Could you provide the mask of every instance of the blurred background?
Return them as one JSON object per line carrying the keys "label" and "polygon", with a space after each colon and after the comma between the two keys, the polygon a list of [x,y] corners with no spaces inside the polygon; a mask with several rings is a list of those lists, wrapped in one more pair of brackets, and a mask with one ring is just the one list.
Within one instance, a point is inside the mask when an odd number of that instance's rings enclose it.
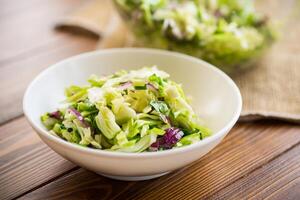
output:
{"label": "blurred background", "polygon": [[[0,109],[2,113],[0,117],[0,122],[4,122],[22,114],[21,103],[25,89],[31,80],[40,72],[52,64],[68,57],[84,52],[107,48],[131,46],[136,45],[131,33],[135,23],[128,28],[122,21],[111,0],[29,0],[25,1],[9,0],[2,0],[0,4],[0,24],[1,30],[0,45],[0,87],[1,91],[0,102]],[[241,89],[244,101],[244,107],[242,119],[257,119],[266,117],[277,118],[295,122],[300,122],[300,83],[299,79],[300,75],[299,69],[300,61],[300,30],[299,15],[300,11],[299,1],[295,0],[280,1],[276,0],[264,0],[255,2],[257,10],[253,12],[268,16],[262,17],[259,22],[264,24],[266,19],[275,26],[276,38],[260,58],[255,61],[251,68],[234,74],[229,73]],[[129,22],[133,17],[131,10],[124,16]],[[145,42],[137,46],[149,46]],[[175,48],[172,50],[184,52],[184,50]],[[248,5],[242,4],[246,10]],[[117,1],[125,3],[131,1]],[[149,38],[150,43],[154,38]],[[216,65],[222,68],[221,64]]]}

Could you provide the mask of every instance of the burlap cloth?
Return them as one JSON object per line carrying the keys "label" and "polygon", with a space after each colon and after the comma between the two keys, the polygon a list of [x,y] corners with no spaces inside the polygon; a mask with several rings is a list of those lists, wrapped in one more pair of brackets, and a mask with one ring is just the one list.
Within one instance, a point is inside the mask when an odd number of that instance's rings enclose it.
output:
{"label": "burlap cloth", "polygon": [[[265,13],[279,24],[280,35],[278,40],[257,64],[249,70],[233,76],[234,80],[240,89],[243,97],[243,110],[240,120],[250,120],[266,118],[273,118],[293,122],[300,123],[300,0],[288,0],[284,1],[278,0],[262,0],[257,2],[257,9]],[[63,19],[57,24],[56,28],[67,30],[74,32],[87,33],[99,37],[99,48],[125,47],[133,45],[133,39],[115,10],[110,0],[93,0],[88,2],[80,8]]]}

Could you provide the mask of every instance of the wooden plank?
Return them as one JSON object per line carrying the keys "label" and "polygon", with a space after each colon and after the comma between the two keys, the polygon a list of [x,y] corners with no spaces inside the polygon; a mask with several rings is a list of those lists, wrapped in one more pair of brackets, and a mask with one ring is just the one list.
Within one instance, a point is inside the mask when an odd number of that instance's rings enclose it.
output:
{"label": "wooden plank", "polygon": [[[284,200],[282,199],[291,200],[299,200],[300,194],[300,192],[299,187],[300,189],[300,185],[299,174],[297,178],[298,179],[293,180],[286,185],[282,188],[279,190],[278,190],[268,197],[265,199],[271,200],[269,199],[278,200]],[[298,161],[299,163],[299,160]]]}
{"label": "wooden plank", "polygon": [[66,35],[53,30],[55,23],[61,18],[73,9],[79,6],[84,1],[80,0],[43,0],[37,1],[31,0],[26,6],[21,2],[16,0],[1,2],[0,17],[1,36],[0,39],[0,62],[1,66],[10,61],[14,61],[22,57],[28,57],[30,52],[40,48],[54,41],[58,41],[66,37]]}
{"label": "wooden plank", "polygon": [[[236,126],[220,145],[202,159],[192,164],[188,167],[151,181],[133,182],[129,185],[125,182],[113,181],[84,170],[75,171],[40,188],[22,197],[22,199],[77,199],[90,197],[105,198],[100,194],[105,194],[108,199],[196,199],[209,197],[218,191],[246,175],[260,166],[265,164],[296,144],[300,143],[300,127],[289,125],[281,124],[259,123],[261,124],[249,123]],[[112,190],[107,190],[103,192],[104,187],[114,188],[115,184],[118,191]]]}
{"label": "wooden plank", "polygon": [[39,73],[50,65],[63,59],[70,56],[94,49],[96,45],[96,43],[94,39],[72,36],[74,37],[65,38],[65,42],[61,44],[61,41],[52,43],[48,45],[40,51],[43,52],[36,55],[33,55],[29,58],[0,67],[0,78],[1,82],[0,89],[1,90],[0,101],[1,102],[0,107],[1,112],[0,117],[0,124],[6,121],[22,114],[22,99],[26,88],[32,79]]}
{"label": "wooden plank", "polygon": [[[37,193],[33,192],[21,197],[20,199],[72,199],[111,199],[112,194],[117,194],[125,190],[129,187],[135,186],[135,182],[114,181],[110,179],[95,175],[94,173],[83,169],[79,169],[79,170],[71,172],[71,173],[62,177],[59,181],[54,184],[50,183],[45,190],[44,188],[42,192],[49,192],[49,195],[46,195],[39,192]],[[54,193],[51,191],[55,191]]]}
{"label": "wooden plank", "polygon": [[300,153],[300,145],[298,145],[267,164],[259,168],[246,176],[242,178],[208,198],[209,199],[279,199],[277,200],[286,199],[299,199],[300,195]]}
{"label": "wooden plank", "polygon": [[39,138],[34,132],[24,117],[21,117],[0,127],[0,195],[1,199],[11,199],[44,183],[54,178],[75,167],[73,164],[67,161],[49,149]]}

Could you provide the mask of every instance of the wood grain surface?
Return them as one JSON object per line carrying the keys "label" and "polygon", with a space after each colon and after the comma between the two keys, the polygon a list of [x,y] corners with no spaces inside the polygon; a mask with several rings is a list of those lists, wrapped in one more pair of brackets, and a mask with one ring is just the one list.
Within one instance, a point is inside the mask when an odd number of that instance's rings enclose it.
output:
{"label": "wood grain surface", "polygon": [[[241,188],[243,179],[255,175],[260,168],[267,169],[269,165],[276,163],[275,169],[282,161],[280,158],[289,160],[291,156],[284,156],[289,152],[299,152],[300,134],[300,127],[292,125],[282,124],[274,125],[276,124],[266,122],[262,123],[249,123],[241,124],[234,128],[222,143],[215,149],[203,158],[187,167],[171,174],[152,181],[134,182],[128,182],[114,181],[100,176],[82,169],[77,168],[54,153],[38,140],[33,131],[26,122],[24,118],[20,118],[9,123],[3,126],[0,132],[5,134],[9,133],[13,127],[19,127],[15,137],[11,138],[16,143],[11,143],[9,138],[5,140],[0,146],[6,146],[7,152],[0,156],[9,161],[7,164],[0,168],[1,174],[1,178],[0,185],[4,185],[3,197],[16,197],[25,194],[22,198],[29,199],[72,199],[76,197],[92,199],[96,197],[99,199],[109,199],[113,198],[122,199],[180,199],[187,196],[192,199],[201,198],[210,198],[214,199],[215,195],[221,196],[225,194],[227,195],[225,199],[231,195],[237,195],[239,192],[227,193],[228,187],[232,187],[229,191],[239,191],[244,196],[251,196],[251,192],[258,186],[255,181],[259,181],[261,175],[251,182],[254,188],[244,182],[245,186]],[[275,171],[278,174],[267,173],[272,171],[265,170],[263,175],[271,176],[269,180],[274,181],[276,177],[285,176],[288,171],[282,170]],[[299,161],[299,156],[293,158],[293,162],[286,166],[293,172]],[[25,143],[23,147],[17,144],[24,144],[17,139],[22,134],[27,133],[24,137],[31,138],[24,140],[32,142]],[[28,155],[18,154],[18,150],[26,147],[31,146],[32,149],[28,150]],[[265,178],[266,184],[261,186],[267,187],[269,182]],[[10,179],[13,173],[18,178]],[[287,183],[288,179],[284,179],[281,184]],[[291,179],[298,174],[295,172]],[[26,190],[32,191],[27,194]],[[20,146],[18,149],[14,146]],[[21,171],[19,167],[23,167]],[[8,149],[7,144],[10,144]]]}
{"label": "wood grain surface", "polygon": [[33,131],[24,117],[21,117],[10,122],[0,127],[0,171],[0,197],[5,198],[13,198],[46,182],[60,175],[69,170],[73,169],[75,166],[58,155],[48,148]]}
{"label": "wood grain surface", "polygon": [[94,173],[78,167],[62,158],[46,146],[35,133],[22,114],[21,104],[24,91],[29,83],[38,73],[52,64],[64,58],[83,52],[95,49],[98,41],[94,38],[83,37],[53,30],[53,26],[58,19],[80,5],[85,0],[29,0],[25,1],[11,0],[0,0],[0,25],[1,29],[0,46],[0,144],[0,199],[144,199],[300,199],[300,126],[274,121],[243,123],[236,125],[223,142],[203,158],[188,166],[163,177],[149,181],[133,182],[117,181],[105,178]]}
{"label": "wood grain surface", "polygon": [[0,24],[1,30],[0,45],[0,78],[1,82],[0,87],[1,92],[0,99],[0,109],[2,113],[0,116],[0,124],[6,121],[22,114],[21,104],[24,92],[29,83],[37,74],[50,65],[55,63],[64,58],[87,51],[94,50],[97,44],[94,38],[81,37],[77,35],[66,34],[62,32],[54,30],[55,22],[77,6],[83,1],[75,0],[54,0],[50,1],[40,0],[27,0],[28,4],[18,3],[21,1],[15,0],[8,1],[2,0],[0,3]]}
{"label": "wood grain surface", "polygon": [[288,150],[284,153],[265,165],[255,170],[251,173],[213,195],[208,198],[211,199],[241,199],[245,197],[248,199],[263,199],[267,198],[272,199],[285,199],[288,197],[291,199],[299,199],[300,193],[300,153],[300,146],[299,144],[292,148],[289,152]]}

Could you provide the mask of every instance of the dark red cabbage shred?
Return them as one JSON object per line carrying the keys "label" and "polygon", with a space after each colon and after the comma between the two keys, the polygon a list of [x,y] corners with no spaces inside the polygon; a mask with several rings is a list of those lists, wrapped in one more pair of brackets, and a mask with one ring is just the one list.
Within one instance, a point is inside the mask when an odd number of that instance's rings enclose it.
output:
{"label": "dark red cabbage shred", "polygon": [[165,133],[163,136],[163,137],[157,139],[157,141],[150,146],[149,150],[152,151],[156,151],[162,148],[163,149],[170,149],[181,139],[184,134],[179,128],[172,127],[167,129],[166,129]]}
{"label": "dark red cabbage shred", "polygon": [[61,120],[61,116],[62,118],[60,111],[54,111],[56,112],[49,113],[49,116],[56,119]]}

